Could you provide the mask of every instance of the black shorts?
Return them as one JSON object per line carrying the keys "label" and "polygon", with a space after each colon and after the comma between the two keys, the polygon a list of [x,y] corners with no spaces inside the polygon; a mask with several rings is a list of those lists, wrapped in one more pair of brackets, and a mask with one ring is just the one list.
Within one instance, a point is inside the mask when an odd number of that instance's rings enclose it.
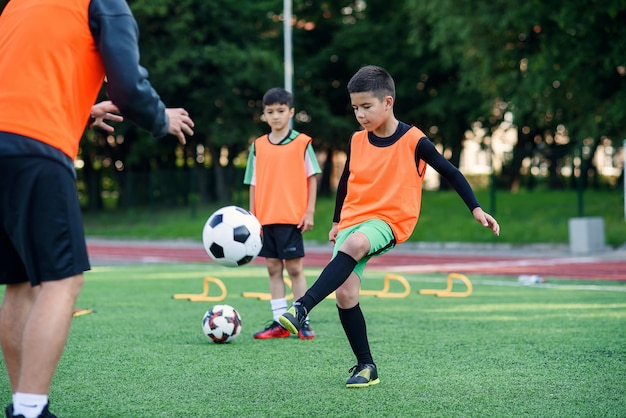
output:
{"label": "black shorts", "polygon": [[61,163],[47,157],[33,156],[0,158],[0,284],[12,284],[30,281],[32,285],[37,285],[44,281],[63,279],[83,272],[90,269],[74,173]]}
{"label": "black shorts", "polygon": [[302,232],[296,225],[286,224],[272,224],[263,226],[263,245],[261,250],[259,256],[267,258],[276,258],[286,260],[305,257]]}

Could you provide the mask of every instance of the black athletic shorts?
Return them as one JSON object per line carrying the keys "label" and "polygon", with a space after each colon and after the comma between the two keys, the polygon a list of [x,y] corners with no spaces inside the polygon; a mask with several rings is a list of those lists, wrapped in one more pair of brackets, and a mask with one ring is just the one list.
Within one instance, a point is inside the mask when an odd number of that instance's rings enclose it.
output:
{"label": "black athletic shorts", "polygon": [[30,281],[32,285],[37,285],[44,281],[58,280],[78,274],[90,269],[74,173],[67,165],[47,156],[32,155],[4,157],[0,152],[0,284],[10,284]]}
{"label": "black athletic shorts", "polygon": [[296,225],[288,224],[273,224],[269,225],[263,225],[263,246],[258,256],[269,258],[276,258],[284,260],[299,258],[305,257],[302,231]]}

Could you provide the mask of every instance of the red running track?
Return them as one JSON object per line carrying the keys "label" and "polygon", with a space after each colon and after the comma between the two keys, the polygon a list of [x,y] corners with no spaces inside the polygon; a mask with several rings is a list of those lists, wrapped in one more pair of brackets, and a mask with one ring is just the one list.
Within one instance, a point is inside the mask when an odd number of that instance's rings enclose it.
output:
{"label": "red running track", "polygon": [[[384,269],[391,272],[404,273],[449,273],[501,275],[507,276],[534,275],[549,277],[626,281],[626,260],[597,257],[575,257],[571,256],[551,257],[521,255],[516,257],[513,252],[506,256],[454,254],[442,254],[412,253],[405,251],[392,252],[373,258],[368,264],[369,268]],[[95,264],[190,262],[196,263],[201,262],[213,263],[200,244],[183,244],[92,241],[88,243],[88,249],[91,260]],[[323,267],[330,258],[330,250],[308,250],[304,262],[305,267]],[[251,264],[264,265],[263,259],[255,259]]]}

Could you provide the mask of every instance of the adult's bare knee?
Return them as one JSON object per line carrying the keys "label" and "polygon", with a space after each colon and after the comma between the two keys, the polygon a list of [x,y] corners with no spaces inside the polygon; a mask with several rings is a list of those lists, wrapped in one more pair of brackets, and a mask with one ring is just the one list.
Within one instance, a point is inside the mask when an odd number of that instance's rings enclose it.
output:
{"label": "adult's bare knee", "polygon": [[77,298],[81,290],[84,283],[84,274],[79,274],[77,275],[71,276],[64,279],[53,281],[43,282],[40,287],[42,291],[49,292],[59,293],[61,292],[66,295],[73,299]]}

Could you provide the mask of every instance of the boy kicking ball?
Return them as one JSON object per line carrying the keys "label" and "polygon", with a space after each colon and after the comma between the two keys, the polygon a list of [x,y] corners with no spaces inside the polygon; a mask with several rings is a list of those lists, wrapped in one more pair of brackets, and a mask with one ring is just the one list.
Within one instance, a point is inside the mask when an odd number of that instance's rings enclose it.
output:
{"label": "boy kicking ball", "polygon": [[420,211],[423,181],[428,164],[452,185],[478,222],[498,236],[501,228],[493,217],[482,210],[471,187],[461,172],[440,154],[422,131],[398,120],[394,117],[395,85],[393,79],[385,69],[375,66],[364,66],[352,77],[348,84],[350,99],[357,120],[363,129],[353,134],[348,144],[346,164],[338,185],[334,217],[329,239],[334,245],[333,257],[312,286],[279,318],[279,322],[291,333],[297,333],[311,310],[335,290],[339,317],[357,362],[350,370],[351,376],[346,383],[347,388],[367,387],[379,383],[378,373],[370,349],[364,317],[359,305],[360,280],[365,266],[370,258],[383,254],[408,239],[417,223]]}

